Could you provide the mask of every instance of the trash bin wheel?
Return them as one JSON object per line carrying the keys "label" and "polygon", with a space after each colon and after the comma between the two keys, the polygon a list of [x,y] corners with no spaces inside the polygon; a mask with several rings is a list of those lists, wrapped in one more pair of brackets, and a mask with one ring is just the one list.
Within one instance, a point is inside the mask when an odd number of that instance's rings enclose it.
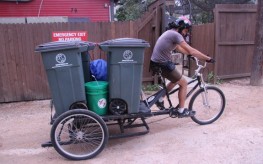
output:
{"label": "trash bin wheel", "polygon": [[51,129],[51,140],[52,144],[57,152],[64,157],[71,160],[83,160],[92,158],[99,154],[104,148],[107,143],[109,136],[108,129],[105,122],[96,114],[90,111],[82,109],[75,109],[66,112],[60,115],[55,121]]}
{"label": "trash bin wheel", "polygon": [[76,109],[88,109],[87,105],[83,102],[77,102],[73,103],[70,107],[69,110]]}
{"label": "trash bin wheel", "polygon": [[122,99],[112,99],[109,104],[109,109],[112,114],[117,115],[121,115],[127,113],[128,109],[127,108],[127,103]]}

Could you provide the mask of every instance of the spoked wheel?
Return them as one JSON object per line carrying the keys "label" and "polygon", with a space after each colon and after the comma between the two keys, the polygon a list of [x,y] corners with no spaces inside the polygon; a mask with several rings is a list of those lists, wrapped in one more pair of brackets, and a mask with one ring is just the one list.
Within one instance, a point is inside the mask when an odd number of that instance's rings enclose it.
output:
{"label": "spoked wheel", "polygon": [[218,119],[222,114],[224,110],[225,106],[225,97],[222,91],[219,89],[213,86],[210,86],[206,87],[206,92],[203,88],[197,91],[192,97],[189,103],[189,109],[197,112],[196,113],[195,115],[191,117],[192,120],[198,124],[203,125],[212,123]]}
{"label": "spoked wheel", "polygon": [[73,160],[83,160],[92,158],[99,154],[104,148],[108,140],[109,135],[107,126],[103,120],[96,114],[87,110],[81,109],[74,109],[76,110],[71,110],[64,113],[57,118],[54,123],[51,129],[51,141],[54,147],[59,154],[68,159]]}
{"label": "spoked wheel", "polygon": [[109,104],[109,110],[110,110],[112,114],[119,115],[121,115],[127,113],[128,109],[127,108],[127,104],[124,100],[120,99],[112,99]]}

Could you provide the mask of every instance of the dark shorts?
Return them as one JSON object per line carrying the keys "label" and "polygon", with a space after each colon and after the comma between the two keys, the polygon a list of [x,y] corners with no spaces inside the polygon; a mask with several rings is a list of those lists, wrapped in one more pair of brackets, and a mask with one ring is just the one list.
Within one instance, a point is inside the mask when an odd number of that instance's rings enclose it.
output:
{"label": "dark shorts", "polygon": [[175,67],[175,64],[174,63],[169,61],[164,63],[158,63],[152,61],[151,60],[150,67],[153,72],[153,73],[158,72],[161,68],[161,75],[165,78],[166,78],[170,81],[174,83],[178,82],[181,79],[182,75]]}

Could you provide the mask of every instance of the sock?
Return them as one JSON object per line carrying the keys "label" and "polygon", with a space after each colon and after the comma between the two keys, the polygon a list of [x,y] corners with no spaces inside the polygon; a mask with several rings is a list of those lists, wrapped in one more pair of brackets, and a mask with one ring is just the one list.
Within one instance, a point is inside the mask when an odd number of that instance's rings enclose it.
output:
{"label": "sock", "polygon": [[178,111],[179,113],[183,113],[184,109],[185,108],[179,108]]}
{"label": "sock", "polygon": [[164,101],[162,96],[161,99],[160,97],[158,101],[160,102],[163,102]]}

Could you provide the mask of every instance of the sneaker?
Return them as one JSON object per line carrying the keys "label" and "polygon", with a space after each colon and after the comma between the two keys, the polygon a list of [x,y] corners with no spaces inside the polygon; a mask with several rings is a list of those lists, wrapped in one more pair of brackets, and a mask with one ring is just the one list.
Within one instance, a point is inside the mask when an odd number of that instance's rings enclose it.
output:
{"label": "sneaker", "polygon": [[164,101],[160,101],[162,102],[158,101],[154,104],[161,110],[164,110],[165,109],[164,105]]}
{"label": "sneaker", "polygon": [[181,113],[177,111],[178,112],[178,116],[179,118],[186,117],[190,117],[194,116],[196,112],[188,109],[186,107],[182,113]]}

